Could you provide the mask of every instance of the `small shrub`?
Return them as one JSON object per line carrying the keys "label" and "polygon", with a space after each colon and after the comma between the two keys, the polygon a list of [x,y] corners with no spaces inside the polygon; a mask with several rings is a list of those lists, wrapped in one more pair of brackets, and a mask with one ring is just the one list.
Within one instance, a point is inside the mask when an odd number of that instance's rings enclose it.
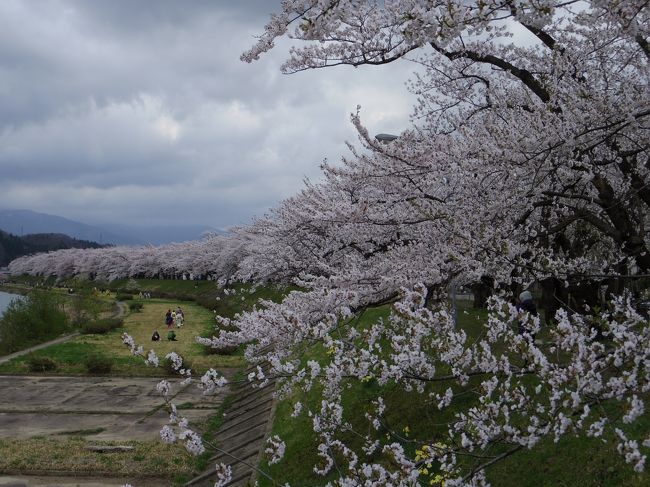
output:
{"label": "small shrub", "polygon": [[30,372],[43,372],[55,370],[57,369],[57,364],[52,359],[48,357],[30,356],[27,361]]}
{"label": "small shrub", "polygon": [[217,303],[215,297],[211,296],[199,296],[195,299],[196,303],[205,308],[210,310],[214,309]]}
{"label": "small shrub", "polygon": [[123,318],[106,318],[100,320],[92,321],[84,324],[81,329],[82,333],[87,334],[103,334],[107,333],[112,330],[119,328],[123,325]]}
{"label": "small shrub", "polygon": [[128,306],[131,311],[137,312],[141,311],[143,307],[143,303],[134,301],[132,301],[128,303]]}
{"label": "small shrub", "polygon": [[[166,358],[162,362],[162,366],[163,370],[168,374],[166,375],[175,376],[179,373],[173,368],[172,361]],[[183,361],[182,369],[192,369],[192,365],[185,358]]]}
{"label": "small shrub", "polygon": [[208,346],[204,347],[204,353],[208,355],[230,355],[236,352],[238,348],[238,345],[226,345],[228,346],[214,347]]}
{"label": "small shrub", "polygon": [[133,299],[133,295],[131,294],[122,293],[118,293],[115,299],[118,301],[129,301]]}
{"label": "small shrub", "polygon": [[103,374],[110,373],[112,369],[113,363],[111,359],[105,356],[98,354],[94,354],[87,357],[84,363],[89,373],[99,374]]}
{"label": "small shrub", "polygon": [[66,332],[70,329],[68,318],[61,306],[60,298],[56,295],[41,291],[34,291],[26,297],[12,301],[4,312],[0,321],[0,355],[13,352],[35,343],[42,342]]}

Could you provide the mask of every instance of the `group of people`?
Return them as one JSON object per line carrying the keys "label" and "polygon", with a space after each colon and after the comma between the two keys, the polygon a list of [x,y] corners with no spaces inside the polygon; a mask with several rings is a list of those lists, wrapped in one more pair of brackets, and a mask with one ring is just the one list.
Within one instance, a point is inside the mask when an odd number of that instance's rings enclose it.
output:
{"label": "group of people", "polygon": [[142,292],[142,290],[139,294],[139,298],[142,299],[151,299],[151,293],[147,291]]}
{"label": "group of people", "polygon": [[[165,323],[168,329],[167,338],[168,341],[177,341],[176,334],[173,328],[175,324],[178,329],[184,324],[184,313],[180,306],[176,310],[172,311],[170,308],[165,315]],[[151,340],[154,341],[160,341],[161,337],[157,330],[155,330],[152,335]]]}
{"label": "group of people", "polygon": [[179,329],[184,323],[184,314],[180,306],[176,309],[178,310],[173,311],[169,308],[165,316],[165,322],[168,329],[173,328],[174,324]]}

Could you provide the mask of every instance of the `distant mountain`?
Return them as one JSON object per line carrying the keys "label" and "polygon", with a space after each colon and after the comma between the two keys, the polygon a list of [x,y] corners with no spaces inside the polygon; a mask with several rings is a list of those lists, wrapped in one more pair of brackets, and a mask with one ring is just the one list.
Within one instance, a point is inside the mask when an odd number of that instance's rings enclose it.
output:
{"label": "distant mountain", "polygon": [[25,210],[0,210],[0,230],[19,236],[29,234],[52,233],[64,234],[74,238],[101,243],[122,244],[137,243],[123,236],[113,234],[99,227],[85,224],[62,217]]}
{"label": "distant mountain", "polygon": [[224,233],[211,227],[195,225],[175,226],[137,226],[114,224],[90,225],[58,216],[18,209],[19,210],[0,210],[0,230],[19,236],[29,234],[52,233],[64,234],[77,239],[97,242],[101,244],[128,245],[138,245],[147,244],[160,245],[169,243],[200,239],[205,232]]}
{"label": "distant mountain", "polygon": [[62,249],[77,248],[99,248],[106,247],[95,242],[76,239],[62,234],[49,233],[45,234],[31,234],[20,237],[0,230],[0,266],[5,266],[14,259],[25,255]]}
{"label": "distant mountain", "polygon": [[158,245],[167,244],[173,242],[181,242],[200,239],[207,233],[212,233],[223,234],[226,233],[211,227],[196,225],[186,225],[180,226],[176,225],[162,226],[134,226],[115,224],[105,224],[102,226],[112,233],[128,236],[132,238],[140,243]]}

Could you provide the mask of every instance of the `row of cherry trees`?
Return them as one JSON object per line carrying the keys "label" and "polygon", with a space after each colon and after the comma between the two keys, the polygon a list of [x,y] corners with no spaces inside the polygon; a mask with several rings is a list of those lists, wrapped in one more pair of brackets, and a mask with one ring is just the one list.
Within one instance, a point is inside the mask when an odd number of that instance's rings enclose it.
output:
{"label": "row of cherry trees", "polygon": [[[249,379],[263,383],[275,375],[283,380],[282,393],[321,386],[322,402],[318,410],[306,411],[296,402],[295,415],[309,414],[320,442],[318,474],[337,471],[340,485],[411,484],[424,478],[429,464],[436,464],[437,482],[482,484],[486,467],[545,438],[577,433],[615,441],[626,462],[641,473],[650,439],[630,439],[621,424],[634,423],[643,413],[650,386],[650,330],[626,297],[613,297],[607,310],[570,309],[564,298],[567,288],[601,282],[596,277],[650,272],[648,123],[650,119],[648,83],[648,9],[644,1],[525,1],[395,0],[382,2],[342,0],[287,0],[254,47],[241,58],[251,62],[273,47],[276,38],[288,35],[297,42],[282,70],[289,72],[340,65],[380,65],[410,57],[422,66],[409,86],[418,96],[412,128],[388,145],[369,137],[358,110],[352,117],[360,142],[340,165],[324,165],[322,182],[310,184],[263,218],[228,235],[163,247],[62,251],[13,261],[11,272],[59,275],[90,274],[108,278],[188,272],[216,276],[223,284],[234,280],[291,282],[301,287],[279,304],[270,303],[243,315],[209,342],[216,346],[246,343],[251,362],[270,361],[271,371],[254,373]],[[351,428],[342,399],[347,385],[370,380],[420,393],[421,401],[437,412],[454,411],[442,438],[423,435],[407,441],[385,423],[387,402],[379,395],[367,412],[369,427],[358,433],[366,445],[360,450],[347,442]],[[446,309],[444,289],[450,284],[489,283],[495,291],[484,333],[472,342]],[[540,320],[520,314],[507,300],[509,291],[539,281],[554,299],[555,321],[544,346],[532,339]],[[359,330],[354,317],[368,307],[392,302],[391,316]],[[326,362],[305,361],[298,358],[317,343],[329,350]],[[458,411],[457,394],[471,391],[477,400]],[[530,333],[517,334],[516,321],[529,323]],[[432,384],[447,383],[446,392],[434,392]],[[419,445],[415,455],[408,442]]]}

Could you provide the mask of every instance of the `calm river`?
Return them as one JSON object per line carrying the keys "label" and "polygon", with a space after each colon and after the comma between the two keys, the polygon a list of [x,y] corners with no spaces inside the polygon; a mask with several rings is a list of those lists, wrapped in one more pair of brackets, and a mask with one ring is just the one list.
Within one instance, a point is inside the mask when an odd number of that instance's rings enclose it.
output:
{"label": "calm river", "polygon": [[21,298],[21,296],[19,295],[2,292],[0,290],[0,317],[1,317],[5,310],[14,299]]}

